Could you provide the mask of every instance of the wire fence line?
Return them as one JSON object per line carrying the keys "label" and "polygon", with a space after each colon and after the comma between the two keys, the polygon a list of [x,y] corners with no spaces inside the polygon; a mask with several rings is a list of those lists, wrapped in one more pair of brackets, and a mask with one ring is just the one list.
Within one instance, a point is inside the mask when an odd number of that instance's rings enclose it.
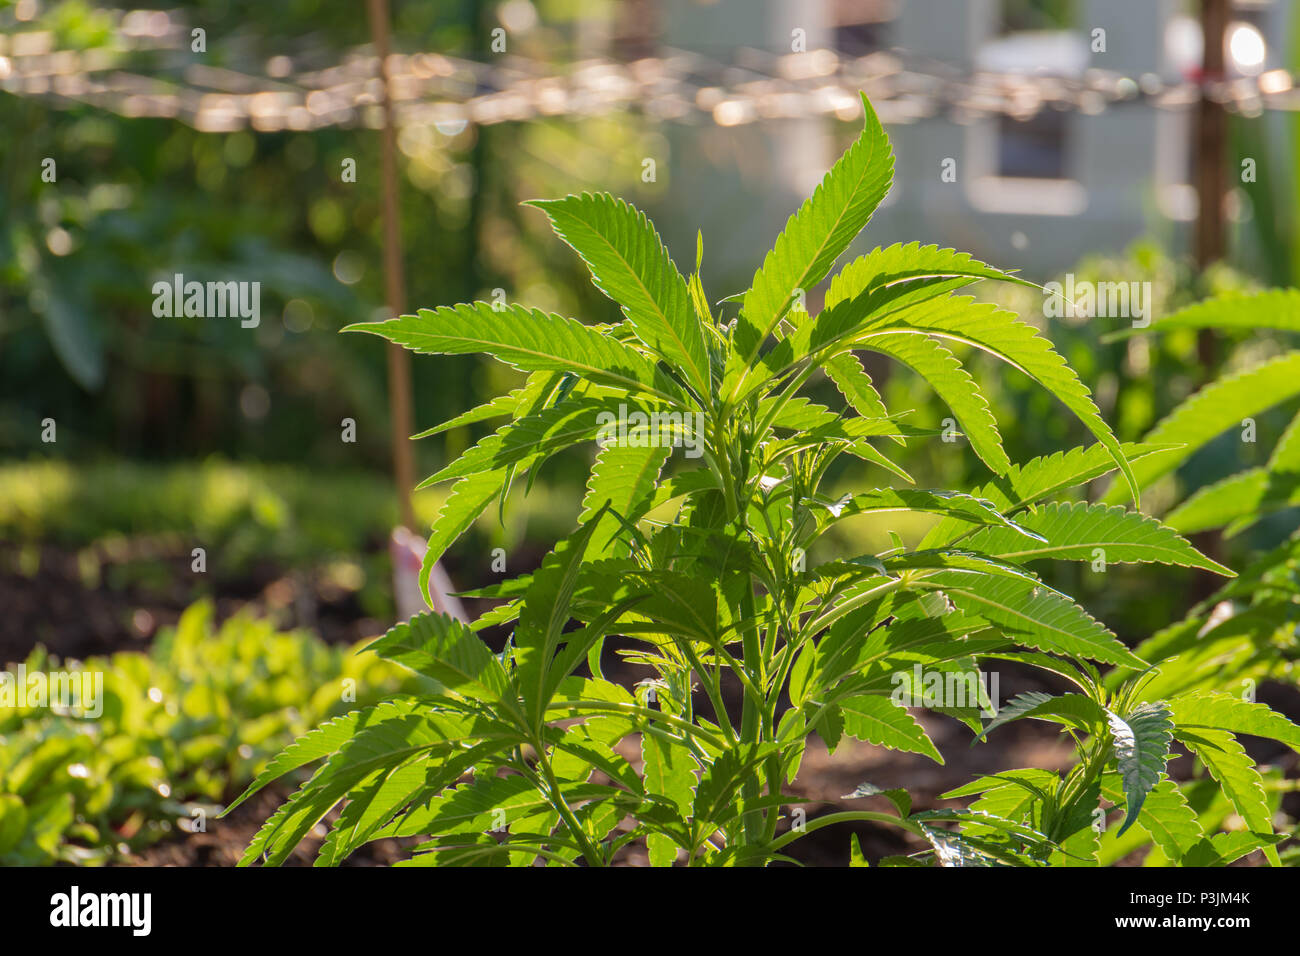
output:
{"label": "wire fence line", "polygon": [[[592,58],[562,66],[502,53],[481,61],[434,52],[392,53],[388,60],[396,126],[434,125],[443,130],[543,118],[576,118],[634,110],[654,120],[734,126],[758,122],[832,116],[849,121],[861,113],[857,93],[864,90],[886,123],[907,123],[943,115],[961,123],[997,115],[1029,120],[1045,109],[1095,114],[1135,103],[1163,109],[1188,109],[1204,95],[1239,114],[1300,109],[1296,76],[1280,68],[1256,76],[1204,82],[1090,69],[1078,76],[977,71],[896,50],[849,56],[825,48],[781,55],[752,48],[737,49],[728,63],[691,51],[664,48],[660,55],[628,62]],[[88,104],[126,117],[167,117],[207,132],[309,130],[333,126],[379,128],[382,124],[379,64],[371,46],[359,47],[332,59],[317,50],[235,68],[205,65],[191,49],[191,29],[174,11],[119,11],[111,44],[87,50],[57,49],[51,32],[35,30],[0,36],[0,90],[61,106]]]}

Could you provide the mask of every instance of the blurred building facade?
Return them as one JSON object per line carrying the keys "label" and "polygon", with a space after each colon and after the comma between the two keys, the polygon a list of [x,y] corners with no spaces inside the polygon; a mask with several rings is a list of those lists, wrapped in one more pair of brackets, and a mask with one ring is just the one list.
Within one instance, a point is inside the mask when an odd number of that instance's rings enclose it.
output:
{"label": "blurred building facade", "polygon": [[[862,247],[913,240],[957,246],[996,264],[1014,265],[1039,278],[1074,264],[1086,250],[1120,250],[1137,238],[1154,235],[1176,250],[1184,247],[1197,204],[1191,185],[1192,109],[1161,109],[1134,101],[1093,112],[1044,109],[1029,117],[939,115],[888,127],[897,154],[895,189],[878,212]],[[797,37],[808,49],[831,48],[851,57],[887,49],[957,75],[973,71],[1077,78],[1091,68],[1172,82],[1195,77],[1201,58],[1197,3],[1177,0],[664,0],[644,18],[661,46],[727,62],[741,62],[790,51]],[[705,259],[729,281],[765,251],[783,223],[855,133],[855,125],[817,118],[721,128],[708,124],[670,128],[672,182],[666,202],[667,239],[679,258],[689,261],[697,225],[712,239]],[[1235,0],[1229,66],[1246,75],[1283,66],[1294,4],[1285,0]]]}

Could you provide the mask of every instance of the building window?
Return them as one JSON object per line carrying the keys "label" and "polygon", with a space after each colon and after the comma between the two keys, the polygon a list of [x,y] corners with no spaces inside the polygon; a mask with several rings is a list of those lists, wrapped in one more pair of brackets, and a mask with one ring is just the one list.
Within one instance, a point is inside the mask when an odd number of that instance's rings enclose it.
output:
{"label": "building window", "polygon": [[1033,32],[1071,29],[1075,22],[1074,0],[1002,0],[1000,12],[1000,34],[1005,35],[1022,32]]}
{"label": "building window", "polygon": [[862,56],[892,47],[893,22],[897,15],[896,3],[892,0],[834,0],[830,9],[836,49],[849,56]]}
{"label": "building window", "polygon": [[996,174],[1001,177],[1039,179],[1067,179],[1067,114],[1059,110],[1042,109],[1030,119],[1022,120],[1004,115],[998,118],[998,148]]}
{"label": "building window", "polygon": [[[1087,194],[1077,177],[1072,142],[1076,122],[1071,113],[1045,106],[1016,115],[991,115],[971,125],[967,133],[967,152],[974,175],[967,179],[967,195],[974,208],[989,212],[1040,215],[1076,215],[1087,205]],[[998,7],[999,18],[992,35],[975,50],[975,70],[1001,77],[1003,82],[1030,84],[1045,72],[1062,78],[1081,77],[1090,63],[1086,38],[1074,27],[1075,3],[1070,0],[1004,0]]]}
{"label": "building window", "polygon": [[658,38],[660,27],[657,6],[650,0],[623,0],[613,8],[613,21],[610,40],[611,52],[615,59],[626,62],[655,56],[658,52]]}

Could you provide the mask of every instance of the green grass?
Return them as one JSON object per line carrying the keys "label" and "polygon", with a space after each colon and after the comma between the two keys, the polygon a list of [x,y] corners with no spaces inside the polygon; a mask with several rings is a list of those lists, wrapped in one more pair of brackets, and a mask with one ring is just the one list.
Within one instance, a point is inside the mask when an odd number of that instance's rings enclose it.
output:
{"label": "green grass", "polygon": [[[55,460],[0,463],[0,540],[21,544],[44,543],[79,548],[142,536],[179,535],[208,551],[208,570],[220,576],[240,573],[259,560],[297,568],[381,548],[398,515],[391,480],[371,472],[323,472],[290,466],[247,464],[211,459],[162,465],[121,461],[75,464]],[[545,486],[538,485],[509,512],[507,526],[501,527],[493,508],[476,528],[486,545],[512,547],[531,535],[547,539],[568,530],[573,516]],[[431,489],[416,493],[414,503],[419,531],[427,530],[442,505],[446,491]]]}

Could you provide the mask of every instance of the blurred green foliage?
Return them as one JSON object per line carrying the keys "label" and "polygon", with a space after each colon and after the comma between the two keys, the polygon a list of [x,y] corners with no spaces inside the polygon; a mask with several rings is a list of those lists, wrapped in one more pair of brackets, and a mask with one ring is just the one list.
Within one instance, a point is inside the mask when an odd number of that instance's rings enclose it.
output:
{"label": "blurred green foliage", "polygon": [[[40,421],[55,418],[61,456],[82,460],[104,452],[154,459],[217,453],[336,466],[383,468],[389,456],[383,344],[335,334],[345,323],[370,317],[383,303],[378,133],[366,129],[330,128],[308,133],[201,133],[173,120],[123,117],[87,107],[56,109],[39,100],[0,94],[0,449],[41,450]],[[407,302],[416,307],[490,296],[499,288],[511,299],[600,320],[610,308],[549,239],[541,215],[520,210],[517,202],[596,183],[652,200],[667,184],[640,182],[641,156],[664,154],[661,139],[627,116],[518,125],[404,128],[398,140]],[[167,51],[130,55],[141,72],[180,77],[195,63],[265,76],[269,57],[289,54],[301,70],[333,64],[370,41],[364,8],[306,0],[270,5],[243,0],[199,0],[178,11],[186,23],[207,29],[207,52]],[[481,56],[502,16],[499,1],[466,0],[447,4],[394,4],[395,50]],[[261,323],[245,330],[236,320],[154,317],[152,285],[179,273],[189,279],[261,282]],[[111,46],[110,15],[76,0],[38,4],[36,18],[18,22],[14,3],[0,3],[0,31],[52,30],[59,48],[98,48],[128,60]],[[473,359],[415,369],[416,420],[440,420],[468,394],[496,394],[504,383]],[[544,0],[530,29],[512,32],[510,52],[547,60],[574,56],[576,20],[604,6]],[[357,444],[340,442],[340,422],[347,416],[357,421]],[[342,183],[343,160],[356,160],[357,183]],[[41,179],[46,158],[55,160],[56,182]]]}
{"label": "blurred green foliage", "polygon": [[176,628],[161,633],[149,654],[122,652],[80,663],[54,661],[39,647],[25,661],[26,673],[103,672],[102,714],[95,719],[28,706],[0,708],[0,865],[101,864],[218,812],[227,793],[246,784],[285,744],[321,721],[397,693],[420,689],[407,672],[357,648],[330,647],[307,632],[277,632],[271,624],[241,614],[214,628],[212,606],[204,601],[188,609]]}
{"label": "blurred green foliage", "polygon": [[[206,549],[206,574],[183,575],[192,599],[212,593],[258,569],[320,571],[346,564],[363,613],[385,620],[394,614],[387,537],[398,516],[390,482],[380,475],[355,471],[312,472],[299,466],[234,463],[212,458],[198,463],[157,464],[109,461],[78,465],[48,460],[0,465],[0,540],[16,547],[20,570],[24,551],[46,544],[78,552],[86,586],[119,587],[130,581],[153,581],[165,586],[176,581],[175,560],[189,566],[193,547]],[[482,516],[451,564],[452,569],[473,567],[473,575],[487,573],[493,547],[514,553],[528,542],[566,534],[577,510],[550,486],[517,489],[503,525],[495,509]],[[443,503],[447,489],[425,489],[413,497],[418,526],[429,527]],[[453,582],[468,588],[471,576]]]}
{"label": "blurred green foliage", "polygon": [[[120,462],[79,465],[37,460],[0,468],[0,539],[46,541],[77,547],[120,536],[177,531],[208,547],[214,571],[239,572],[258,558],[294,567],[379,551],[396,514],[389,486],[382,477],[338,469],[309,473],[298,467],[236,464],[214,459],[202,463],[159,466]],[[1040,326],[1093,390],[1102,412],[1124,440],[1137,440],[1208,378],[1197,363],[1194,332],[1102,344],[1101,338],[1128,320],[1091,317],[1046,318],[1043,294],[1016,286],[990,286],[977,292]],[[1064,564],[1051,568],[1055,586],[1080,595],[1119,633],[1138,640],[1182,615],[1192,603],[1188,572],[1175,569],[1113,570],[1100,576],[1083,567]],[[582,482],[591,463],[580,455],[566,455],[548,465],[538,485],[514,490],[521,504],[504,512],[509,526],[501,527],[497,508],[480,518],[472,537],[456,548],[448,560],[468,570],[456,583],[469,588],[487,571],[490,549],[561,537],[575,513],[562,489]],[[980,374],[1012,460],[1022,461],[1090,440],[1086,434],[1026,377],[979,355],[962,355]],[[1151,282],[1153,315],[1161,316],[1210,294],[1254,288],[1241,273],[1223,267],[1198,277],[1188,264],[1165,253],[1154,243],[1144,241],[1117,256],[1090,255],[1072,270],[1077,282]],[[912,441],[902,460],[921,488],[977,485],[989,476],[964,442]],[[915,425],[937,427],[951,414],[916,375],[880,364],[868,366],[889,406]],[[1177,478],[1186,487],[1198,487],[1257,462],[1246,460],[1259,446],[1221,441],[1188,461]],[[476,424],[423,442],[426,458],[449,460],[492,429]],[[1244,561],[1255,549],[1271,545],[1286,530],[1271,521],[1233,543],[1224,561]],[[377,613],[392,606],[382,556],[366,567],[366,605]],[[927,527],[877,527],[864,522],[849,529],[860,538],[843,546],[879,545],[890,530],[918,542]],[[1220,352],[1224,369],[1255,360],[1264,344],[1226,340]],[[428,489],[416,493],[417,525],[427,528],[442,504],[444,490]],[[415,371],[439,373],[459,365],[455,360],[415,358]],[[1147,497],[1157,511],[1173,499],[1173,489],[1157,487]],[[1285,423],[1286,407],[1273,412],[1279,423],[1261,420],[1261,428]],[[847,488],[857,477],[841,470],[839,480]],[[1146,575],[1157,575],[1161,586],[1152,589]]]}
{"label": "blurred green foliage", "polygon": [[[61,461],[37,461],[0,467],[0,539],[23,542],[47,542],[80,548],[115,538],[180,532],[214,556],[211,570],[229,575],[245,571],[253,561],[264,560],[292,566],[354,554],[381,544],[397,515],[389,486],[379,477],[363,472],[336,472],[307,481],[303,471],[287,466],[239,465],[211,458],[204,462],[163,466],[126,462],[74,466]],[[417,497],[421,518],[436,514],[437,502],[424,493]]]}

